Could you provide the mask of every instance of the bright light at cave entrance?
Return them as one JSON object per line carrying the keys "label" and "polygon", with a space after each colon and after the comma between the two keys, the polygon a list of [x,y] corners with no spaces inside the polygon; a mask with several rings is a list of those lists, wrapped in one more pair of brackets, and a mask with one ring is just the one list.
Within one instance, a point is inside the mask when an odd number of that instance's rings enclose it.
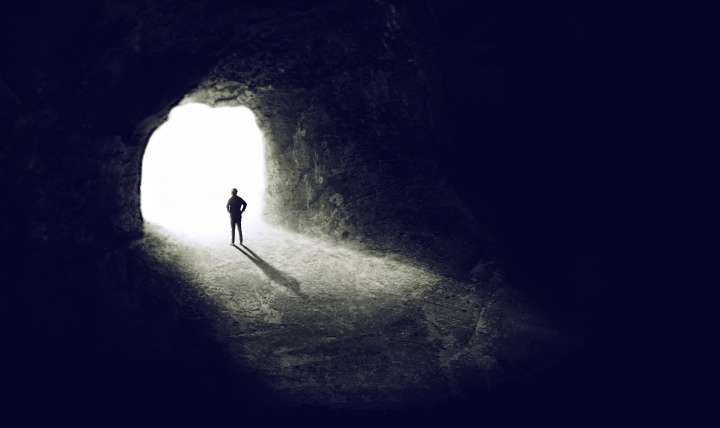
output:
{"label": "bright light at cave entrance", "polygon": [[262,133],[257,126],[252,112],[244,107],[231,107],[213,108],[200,104],[186,104],[175,108],[170,112],[169,120],[157,129],[150,138],[143,160],[141,190],[141,209],[145,221],[158,224],[171,230],[197,239],[214,238],[223,233],[229,236],[229,218],[225,205],[230,196],[230,188],[237,188],[239,196],[246,200],[248,206],[243,218],[243,231],[260,222],[264,204],[265,178],[265,164]]}

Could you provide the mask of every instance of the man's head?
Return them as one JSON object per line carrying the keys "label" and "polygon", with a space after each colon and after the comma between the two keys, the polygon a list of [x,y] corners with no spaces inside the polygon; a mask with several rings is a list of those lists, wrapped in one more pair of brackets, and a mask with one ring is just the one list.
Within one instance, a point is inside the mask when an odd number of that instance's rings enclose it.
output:
{"label": "man's head", "polygon": [[232,195],[236,195],[237,194],[237,190],[236,188],[232,188],[231,193]]}

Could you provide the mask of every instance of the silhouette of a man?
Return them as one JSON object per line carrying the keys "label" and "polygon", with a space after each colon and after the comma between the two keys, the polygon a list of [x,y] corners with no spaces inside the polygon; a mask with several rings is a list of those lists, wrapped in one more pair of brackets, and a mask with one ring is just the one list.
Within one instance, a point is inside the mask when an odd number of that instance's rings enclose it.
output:
{"label": "silhouette of a man", "polygon": [[241,246],[243,242],[242,227],[241,229],[242,213],[246,210],[247,204],[241,197],[237,196],[237,189],[233,188],[231,191],[232,195],[225,206],[230,215],[231,233],[231,241],[230,245],[234,245],[235,237],[235,230],[236,224],[239,234],[239,242]]}

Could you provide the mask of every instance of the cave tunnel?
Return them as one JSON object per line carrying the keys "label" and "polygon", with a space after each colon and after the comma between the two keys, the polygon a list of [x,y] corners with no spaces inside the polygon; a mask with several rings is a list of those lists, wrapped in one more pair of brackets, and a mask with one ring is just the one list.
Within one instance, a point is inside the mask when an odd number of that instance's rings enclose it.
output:
{"label": "cave tunnel", "polygon": [[[668,101],[657,88],[667,83],[648,57],[636,56],[621,32],[603,38],[612,16],[558,3],[544,6],[497,2],[286,1],[94,3],[70,7],[41,0],[19,4],[2,17],[5,60],[0,70],[2,183],[13,208],[2,211],[3,329],[13,352],[8,366],[17,368],[6,384],[20,407],[33,403],[61,407],[80,399],[91,410],[222,403],[227,413],[275,410],[278,417],[358,416],[464,418],[479,409],[487,420],[562,413],[584,419],[597,412],[599,394],[628,395],[613,347],[634,345],[623,329],[626,307],[614,300],[614,292],[634,293],[623,278],[636,273],[630,253],[651,241],[646,230],[659,221],[669,167]],[[244,111],[229,122],[251,121],[260,151],[204,160],[213,142],[233,133],[204,130],[193,137],[168,188],[179,196],[169,212],[217,205],[208,224],[191,215],[179,226],[152,220],[154,209],[141,198],[152,193],[151,170],[170,171],[155,153],[154,139],[192,108],[208,112]],[[227,213],[222,210],[232,188],[247,182],[261,182],[249,198],[246,245],[228,246]],[[237,175],[238,184],[192,186],[233,168],[257,167],[255,178]],[[170,141],[195,132],[182,127]],[[210,228],[183,234],[199,223]]]}

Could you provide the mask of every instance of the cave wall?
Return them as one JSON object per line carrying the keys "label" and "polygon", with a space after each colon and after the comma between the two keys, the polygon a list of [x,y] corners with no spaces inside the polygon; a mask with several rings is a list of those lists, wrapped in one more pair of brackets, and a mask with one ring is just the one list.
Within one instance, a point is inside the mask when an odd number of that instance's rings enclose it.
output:
{"label": "cave wall", "polygon": [[[94,5],[79,13],[51,5],[37,11],[35,25],[50,26],[43,31],[52,41],[29,39],[26,44],[44,46],[21,60],[38,63],[33,76],[22,75],[19,63],[2,76],[11,86],[27,92],[11,92],[10,99],[22,99],[23,123],[18,139],[24,142],[6,175],[25,181],[16,187],[23,208],[12,221],[14,232],[39,244],[60,241],[82,246],[100,241],[126,240],[140,235],[142,227],[138,203],[142,153],[150,134],[167,116],[168,111],[185,97],[214,105],[246,105],[255,112],[267,139],[268,183],[268,219],[298,232],[340,241],[361,248],[401,253],[435,266],[453,266],[468,273],[486,239],[472,215],[447,184],[436,160],[448,139],[438,81],[433,14],[428,4],[368,2],[307,3],[269,2],[261,6],[246,4],[218,7],[211,2],[190,2],[181,6],[159,1],[123,5]],[[70,22],[78,23],[69,34],[49,36]]]}
{"label": "cave wall", "polygon": [[269,219],[291,229],[369,249],[398,251],[432,264],[468,271],[491,239],[501,241],[518,269],[551,287],[561,283],[573,289],[568,273],[615,250],[613,242],[633,231],[650,211],[647,200],[661,198],[659,182],[666,181],[668,134],[662,77],[617,34],[604,37],[610,12],[561,4],[531,6],[506,2],[465,4],[434,2],[295,2],[139,1],[116,4],[91,2],[71,8],[38,0],[17,5],[3,17],[2,125],[2,179],[16,208],[3,215],[2,230],[8,241],[45,245],[50,242],[84,246],[126,241],[140,234],[139,188],[142,151],[150,134],[186,94],[210,104],[251,106],[268,138]]}
{"label": "cave wall", "polygon": [[446,253],[426,254],[430,245],[461,249],[446,258],[464,266],[487,238],[486,229],[512,251],[526,273],[544,271],[544,283],[563,275],[563,265],[577,265],[613,250],[613,242],[632,232],[658,201],[667,178],[670,139],[666,71],[625,42],[623,26],[610,30],[614,11],[561,3],[529,5],[500,2],[465,4],[434,2],[303,2],[135,1],[119,4],[87,2],[72,8],[38,0],[15,5],[2,18],[3,63],[0,90],[2,122],[2,180],[15,207],[3,214],[1,231],[8,242],[78,245],[124,242],[141,232],[138,191],[142,147],[170,109],[191,92],[208,103],[245,104],[254,109],[268,138],[271,192],[269,216],[286,227],[378,249],[394,247],[427,259]]}
{"label": "cave wall", "polygon": [[[266,138],[268,167],[267,216],[270,221],[298,232],[331,239],[367,249],[399,252],[418,257],[436,267],[441,264],[464,266],[465,272],[477,261],[478,250],[487,240],[470,212],[455,194],[440,170],[437,159],[446,149],[445,121],[436,64],[435,31],[431,11],[426,5],[405,6],[402,10],[394,5],[354,3],[352,7],[332,8],[321,13],[317,10],[278,22],[258,40],[248,38],[249,46],[224,58],[185,99],[216,105],[245,105],[255,111]],[[317,31],[298,32],[296,27],[310,27]]]}

